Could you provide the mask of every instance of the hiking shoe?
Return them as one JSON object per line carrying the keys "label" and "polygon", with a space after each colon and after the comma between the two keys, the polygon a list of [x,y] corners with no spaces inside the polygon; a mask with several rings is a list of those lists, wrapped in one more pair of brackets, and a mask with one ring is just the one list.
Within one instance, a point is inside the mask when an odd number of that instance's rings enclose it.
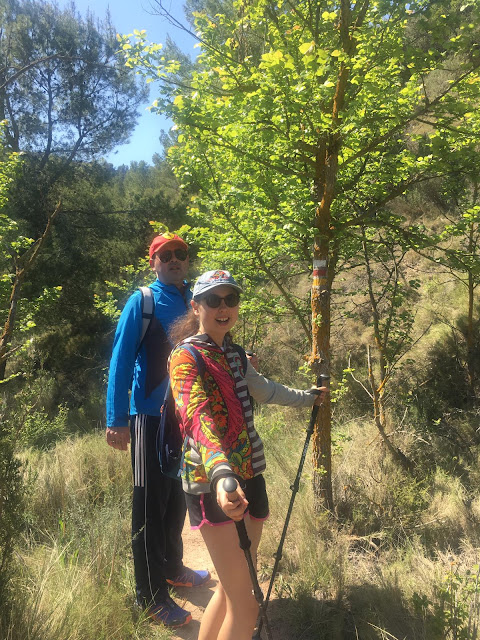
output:
{"label": "hiking shoe", "polygon": [[167,578],[166,581],[171,585],[175,587],[197,587],[202,585],[209,581],[211,576],[209,570],[201,570],[195,571],[184,566],[183,572],[174,578],[171,579]]}
{"label": "hiking shoe", "polygon": [[153,605],[146,610],[149,617],[156,623],[163,623],[165,626],[174,628],[184,626],[192,620],[192,614],[178,606],[169,595],[163,602]]}

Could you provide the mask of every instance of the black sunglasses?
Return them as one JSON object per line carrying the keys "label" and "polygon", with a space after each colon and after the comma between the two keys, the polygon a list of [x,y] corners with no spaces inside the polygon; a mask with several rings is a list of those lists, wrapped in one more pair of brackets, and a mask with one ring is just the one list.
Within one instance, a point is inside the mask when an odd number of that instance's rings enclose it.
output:
{"label": "black sunglasses", "polygon": [[161,253],[157,253],[158,257],[162,263],[166,263],[170,262],[173,256],[177,259],[183,262],[187,259],[188,255],[188,251],[184,249],[178,248],[174,250],[166,250]]}
{"label": "black sunglasses", "polygon": [[207,306],[214,309],[219,307],[222,301],[224,301],[227,307],[232,308],[236,307],[239,304],[240,298],[239,294],[237,292],[233,292],[224,297],[219,296],[213,293],[205,295],[201,300],[206,302]]}

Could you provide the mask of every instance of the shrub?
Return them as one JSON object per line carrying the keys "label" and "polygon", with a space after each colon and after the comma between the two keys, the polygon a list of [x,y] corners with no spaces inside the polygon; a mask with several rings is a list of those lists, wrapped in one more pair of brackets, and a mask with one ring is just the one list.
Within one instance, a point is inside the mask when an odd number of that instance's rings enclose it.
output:
{"label": "shrub", "polygon": [[11,618],[10,602],[14,591],[11,587],[11,583],[15,570],[15,565],[13,561],[13,552],[24,525],[23,513],[24,503],[24,487],[20,470],[20,463],[14,452],[13,439],[8,429],[0,425],[0,561],[0,637],[1,629],[8,625]]}
{"label": "shrub", "polygon": [[54,417],[50,417],[45,411],[36,411],[26,416],[20,434],[20,440],[24,447],[34,447],[42,449],[46,449],[52,446],[56,442],[65,437],[67,433],[68,409],[64,406],[60,405],[57,413]]}

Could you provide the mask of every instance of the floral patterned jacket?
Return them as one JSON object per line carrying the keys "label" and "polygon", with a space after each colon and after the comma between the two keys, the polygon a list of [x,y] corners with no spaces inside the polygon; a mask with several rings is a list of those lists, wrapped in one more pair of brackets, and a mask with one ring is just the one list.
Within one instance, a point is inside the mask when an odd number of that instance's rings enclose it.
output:
{"label": "floral patterned jacket", "polygon": [[184,491],[195,494],[208,492],[210,483],[216,475],[229,470],[247,480],[264,471],[265,461],[262,442],[255,430],[248,393],[260,403],[272,403],[300,407],[313,405],[316,397],[309,392],[289,388],[264,378],[249,364],[244,372],[241,359],[230,343],[226,342],[221,349],[206,335],[191,337],[185,341],[197,349],[205,364],[204,375],[200,376],[195,360],[187,349],[182,348],[183,342],[176,346],[171,355],[169,367],[172,391],[175,400],[177,416],[184,434],[187,438],[182,473]]}

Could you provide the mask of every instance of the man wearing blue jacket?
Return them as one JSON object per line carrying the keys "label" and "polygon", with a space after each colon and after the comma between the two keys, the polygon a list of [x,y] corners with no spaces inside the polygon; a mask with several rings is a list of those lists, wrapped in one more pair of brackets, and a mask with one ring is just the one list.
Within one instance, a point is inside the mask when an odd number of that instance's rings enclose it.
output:
{"label": "man wearing blue jacket", "polygon": [[167,362],[172,346],[167,337],[170,325],[187,311],[192,294],[186,279],[189,263],[187,244],[178,235],[167,233],[155,237],[149,248],[150,264],[157,277],[151,288],[154,299],[154,315],[142,341],[142,293],[139,289],[129,298],[120,317],[115,336],[109,374],[107,393],[107,443],[116,449],[127,450],[130,441],[134,482],[132,516],[132,544],[135,572],[137,603],[146,610],[152,619],[172,627],[182,626],[191,620],[190,613],[177,605],[168,593],[168,586],[199,586],[210,579],[209,571],[193,571],[183,565],[183,548],[181,535],[185,517],[185,503],[181,482],[162,475],[155,450],[160,410],[168,383]]}

